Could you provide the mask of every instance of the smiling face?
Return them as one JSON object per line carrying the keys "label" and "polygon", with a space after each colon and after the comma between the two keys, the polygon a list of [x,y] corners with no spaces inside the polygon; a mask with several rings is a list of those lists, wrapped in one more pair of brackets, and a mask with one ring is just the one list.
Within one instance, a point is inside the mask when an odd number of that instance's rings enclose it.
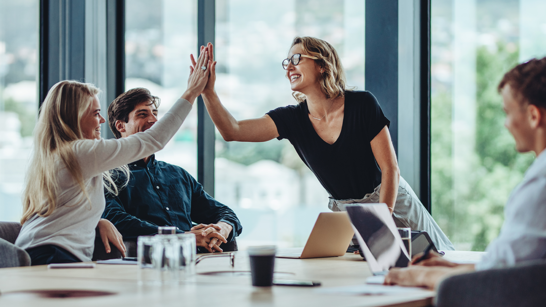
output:
{"label": "smiling face", "polygon": [[101,110],[99,101],[96,95],[94,95],[90,106],[81,119],[80,124],[80,129],[81,127],[83,137],[87,139],[101,139],[101,124],[105,122],[105,119],[101,116],[100,112]]}
{"label": "smiling face", "polygon": [[503,109],[506,113],[505,126],[514,137],[516,144],[516,150],[519,152],[527,152],[534,149],[534,130],[532,126],[530,110],[533,106],[521,101],[522,98],[514,92],[508,84],[502,88],[501,92],[503,99]]}
{"label": "smiling face", "polygon": [[[302,57],[301,56],[299,64],[295,66],[290,62],[286,70],[286,75],[289,79],[292,91],[300,92],[304,94],[310,90],[314,89],[314,90],[318,89],[320,92],[320,85],[319,83],[322,71],[313,59]],[[289,50],[288,58],[291,58],[295,54],[306,54],[301,44],[296,44]]]}
{"label": "smiling face", "polygon": [[124,122],[120,120],[116,120],[116,129],[120,132],[122,137],[126,137],[136,133],[145,131],[152,127],[157,120],[158,111],[154,104],[148,101],[146,101],[137,105],[133,111],[128,115],[128,122]]}

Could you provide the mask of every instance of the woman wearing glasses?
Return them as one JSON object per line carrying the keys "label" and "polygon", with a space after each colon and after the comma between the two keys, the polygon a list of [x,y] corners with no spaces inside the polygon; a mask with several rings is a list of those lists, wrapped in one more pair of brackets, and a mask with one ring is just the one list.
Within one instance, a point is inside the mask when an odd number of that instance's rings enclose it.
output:
{"label": "woman wearing glasses", "polygon": [[[344,71],[336,51],[328,42],[310,37],[296,37],[292,43],[288,56],[282,63],[295,98],[300,103],[275,109],[260,118],[238,121],[224,108],[214,90],[215,74],[215,61],[213,64],[209,81],[202,94],[205,104],[212,119],[226,141],[263,142],[274,138],[289,140],[303,161],[313,172],[330,195],[329,208],[334,211],[344,210],[346,203],[386,203],[393,214],[397,226],[427,231],[439,250],[454,250],[452,244],[422,205],[410,186],[400,177],[396,157],[388,129],[389,121],[384,115],[376,99],[370,92],[352,91],[346,89]],[[212,53],[212,45],[208,48]]]}

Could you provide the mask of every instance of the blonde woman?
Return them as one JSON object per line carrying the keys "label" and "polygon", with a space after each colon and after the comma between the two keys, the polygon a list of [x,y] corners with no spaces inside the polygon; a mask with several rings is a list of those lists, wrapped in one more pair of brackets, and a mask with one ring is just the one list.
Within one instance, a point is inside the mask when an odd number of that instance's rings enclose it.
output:
{"label": "blonde woman", "polygon": [[[344,210],[346,203],[386,203],[393,214],[393,218],[398,226],[427,231],[439,250],[454,250],[453,245],[425,209],[409,185],[400,177],[397,161],[388,128],[390,122],[384,115],[375,97],[369,92],[347,90],[343,68],[337,53],[329,43],[323,40],[311,37],[296,37],[293,41],[287,58],[282,63],[294,97],[300,103],[275,109],[260,118],[238,121],[224,108],[214,90],[215,74],[215,61],[212,66],[210,79],[202,94],[208,111],[215,124],[226,141],[263,142],[274,138],[289,140],[303,161],[312,171],[330,195],[329,208],[334,211]],[[212,45],[208,49],[212,53]]]}
{"label": "blonde woman", "polygon": [[[105,207],[103,174],[107,182],[112,182],[107,171],[146,157],[163,148],[179,128],[190,111],[194,100],[200,94],[207,82],[211,66],[206,49],[202,49],[202,53],[197,62],[199,68],[191,72],[188,82],[188,88],[165,116],[146,131],[121,139],[100,139],[101,124],[106,122],[100,113],[100,104],[97,97],[99,91],[94,85],[72,81],[62,81],[54,85],[43,102],[34,137],[34,152],[27,175],[23,201],[22,229],[15,244],[29,253],[33,265],[64,262],[90,261],[92,257],[97,224],[106,237],[102,239],[109,253],[108,240],[112,241],[123,253],[124,249],[120,234],[110,222],[100,219]],[[117,193],[115,185],[111,184],[112,192]]]}

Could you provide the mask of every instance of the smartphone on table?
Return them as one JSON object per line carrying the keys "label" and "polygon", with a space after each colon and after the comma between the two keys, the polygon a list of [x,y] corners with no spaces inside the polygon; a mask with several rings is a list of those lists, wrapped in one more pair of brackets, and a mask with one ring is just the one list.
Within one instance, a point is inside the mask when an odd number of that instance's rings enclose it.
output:
{"label": "smartphone on table", "polygon": [[312,287],[321,286],[321,282],[316,281],[294,280],[274,280],[272,285],[281,286],[289,286],[308,287]]}

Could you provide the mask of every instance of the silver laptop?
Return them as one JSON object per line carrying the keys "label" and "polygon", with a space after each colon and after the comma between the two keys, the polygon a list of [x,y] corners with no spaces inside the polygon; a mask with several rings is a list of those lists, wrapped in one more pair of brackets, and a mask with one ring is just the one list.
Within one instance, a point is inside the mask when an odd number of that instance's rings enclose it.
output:
{"label": "silver laptop", "polygon": [[278,252],[276,258],[293,258],[300,259],[326,257],[332,257],[341,256],[345,254],[354,233],[350,222],[346,212],[325,212],[320,213],[302,252],[293,253],[286,253]]}
{"label": "silver laptop", "polygon": [[373,275],[385,275],[391,267],[407,267],[410,261],[410,257],[407,252],[387,205],[383,203],[377,204],[355,204],[347,205],[346,208],[362,253],[363,253]]}

